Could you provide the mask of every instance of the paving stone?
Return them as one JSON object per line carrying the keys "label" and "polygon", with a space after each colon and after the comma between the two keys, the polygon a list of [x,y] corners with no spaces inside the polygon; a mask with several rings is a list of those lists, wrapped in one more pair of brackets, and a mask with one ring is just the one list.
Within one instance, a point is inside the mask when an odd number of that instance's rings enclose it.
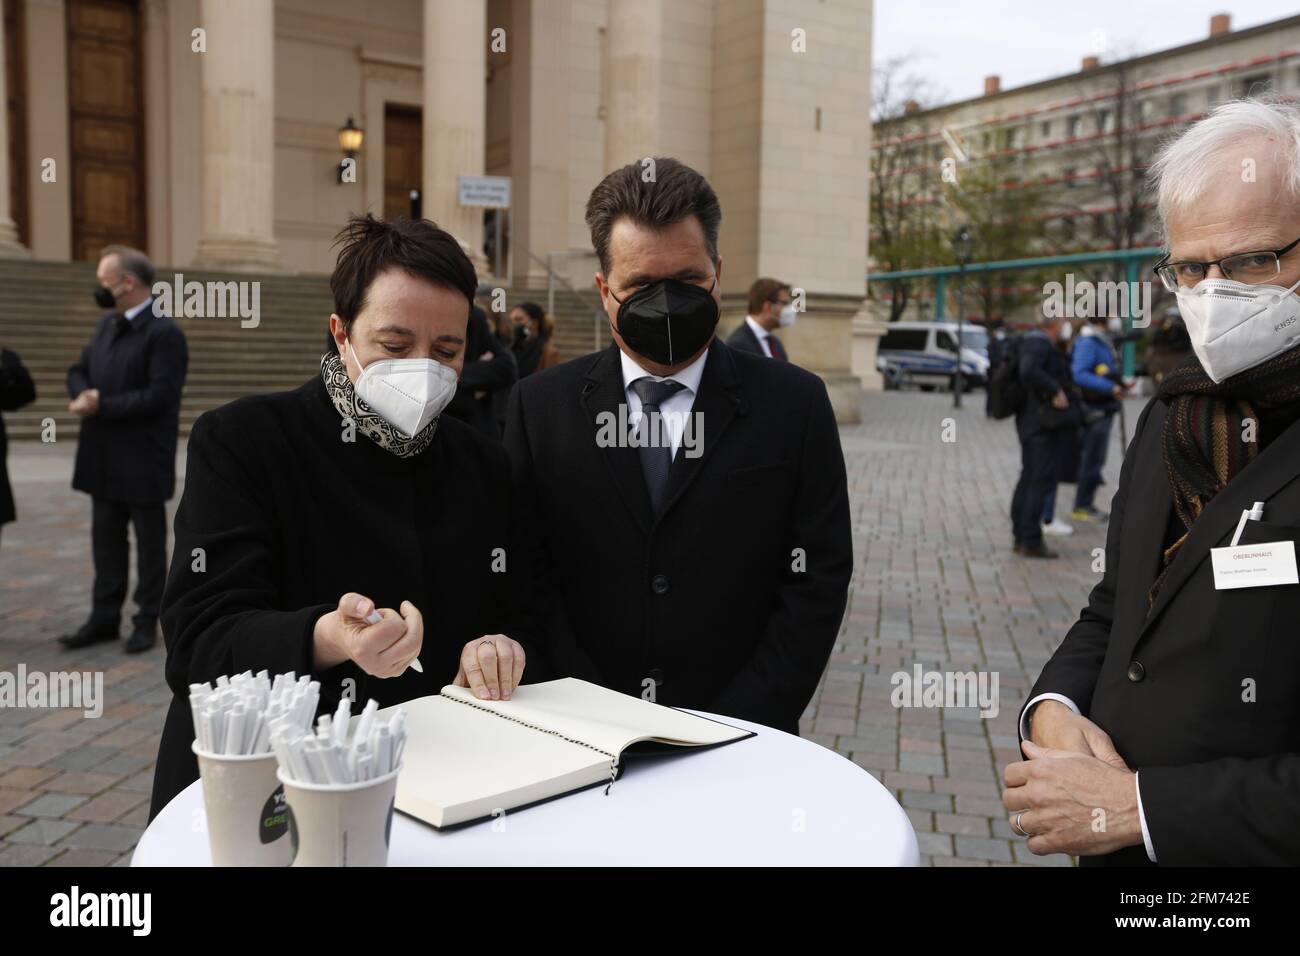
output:
{"label": "paving stone", "polygon": [[14,808],[16,813],[20,815],[42,817],[62,817],[75,808],[87,802],[87,798],[81,795],[50,792],[45,792],[29,802]]}
{"label": "paving stone", "polygon": [[44,865],[51,867],[103,867],[111,865],[114,860],[118,858],[119,854],[110,850],[70,849],[55,857]]}
{"label": "paving stone", "polygon": [[13,843],[52,845],[78,828],[82,824],[70,820],[38,818],[30,821],[28,825],[7,835],[6,840]]}
{"label": "paving stone", "polygon": [[59,845],[76,849],[110,850],[122,852],[134,846],[142,832],[141,828],[99,824],[86,824],[75,831]]}
{"label": "paving stone", "polygon": [[958,856],[965,858],[1008,862],[1012,860],[1010,841],[990,838],[960,835],[955,837],[955,842]]}
{"label": "paving stone", "polygon": [[96,823],[108,823],[118,819],[147,800],[146,795],[136,792],[121,790],[113,790],[95,797],[85,804],[73,810],[67,814],[68,819]]}

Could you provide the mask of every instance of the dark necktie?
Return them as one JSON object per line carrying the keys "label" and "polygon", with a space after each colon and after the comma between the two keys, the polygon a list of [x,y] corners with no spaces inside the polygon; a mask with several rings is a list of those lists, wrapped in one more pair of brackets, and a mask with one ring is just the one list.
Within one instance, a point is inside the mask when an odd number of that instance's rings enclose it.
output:
{"label": "dark necktie", "polygon": [[768,335],[767,341],[771,354],[772,359],[787,360],[785,351],[779,340],[773,335]]}
{"label": "dark necktie", "polygon": [[672,450],[662,420],[652,433],[652,414],[661,414],[660,405],[675,393],[686,388],[680,383],[670,379],[657,382],[646,376],[631,383],[630,388],[640,398],[642,415],[637,431],[640,444],[638,449],[644,477],[653,513],[659,513],[666,491],[668,474],[672,459]]}

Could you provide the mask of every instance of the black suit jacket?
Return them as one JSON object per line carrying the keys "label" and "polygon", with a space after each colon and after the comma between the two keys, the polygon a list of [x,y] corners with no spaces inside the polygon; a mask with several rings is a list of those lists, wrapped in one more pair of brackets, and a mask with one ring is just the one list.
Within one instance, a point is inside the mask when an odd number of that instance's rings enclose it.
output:
{"label": "black suit jacket", "polygon": [[[484,634],[505,633],[522,643],[529,657],[524,680],[535,680],[545,670],[534,656],[526,621],[526,593],[513,590],[529,578],[522,553],[510,539],[511,471],[503,448],[458,421],[442,417],[431,445],[418,455],[400,459],[359,433],[352,442],[343,440],[339,417],[319,376],[294,391],[244,398],[200,416],[188,441],[186,485],[176,513],[174,555],[162,604],[167,680],[175,695],[164,727],[156,769],[151,816],[197,776],[187,685],[246,670],[308,674],[322,683],[320,713],[333,711],[345,690],[354,691],[354,713],[371,697],[384,706],[435,693],[455,678],[462,646]],[[424,616],[423,674],[410,670],[389,680],[369,676],[350,661],[320,672],[311,667],[314,623],[353,590],[393,610],[409,599]],[[202,549],[204,566],[196,569],[194,549]]]}
{"label": "black suit jacket", "polygon": [[117,311],[103,317],[77,363],[68,370],[67,383],[69,395],[74,398],[88,387],[100,390],[100,412],[82,419],[72,486],[97,498],[134,503],[161,503],[173,497],[175,482],[175,464],[181,396],[187,372],[188,352],[184,333],[170,317],[154,314],[152,304],[127,323]]}
{"label": "black suit jacket", "polygon": [[680,448],[671,467],[666,502],[659,516],[652,515],[636,447],[598,447],[597,434],[602,413],[615,416],[626,399],[617,345],[531,376],[519,382],[512,400],[505,438],[537,574],[534,591],[555,669],[640,697],[654,680],[654,700],[752,720],[793,733],[824,669],[841,622],[853,563],[845,468],[834,415],[822,380],[800,368],[738,352],[716,339],[711,343],[693,411],[703,415],[702,455],[689,459]]}
{"label": "black suit jacket", "polygon": [[[727,339],[726,344],[734,349],[754,354],[764,358],[768,357],[757,337],[747,321],[745,321],[733,331]],[[776,348],[784,351],[784,345],[773,335],[769,335],[769,340],[776,342]]]}
{"label": "black suit jacket", "polygon": [[[1287,427],[1208,504],[1172,563],[1154,606],[1147,612],[1147,592],[1158,573],[1173,505],[1159,440],[1167,406],[1157,398],[1145,408],[1124,462],[1111,510],[1104,573],[1081,614],[1043,670],[1029,697],[1050,691],[1066,696],[1112,737],[1119,753],[1135,771],[1155,855],[1160,865],[1300,865],[1300,585],[1215,590],[1210,548],[1229,545],[1242,510],[1264,500],[1265,522],[1248,522],[1241,544],[1300,539],[1300,427]],[[1119,864],[1145,864],[1145,849],[1132,847],[1108,857],[1084,861]],[[1255,703],[1242,700],[1251,682],[1255,688]]]}
{"label": "black suit jacket", "polygon": [[[30,375],[15,352],[0,348],[0,411],[14,411],[32,402],[36,395],[34,384]],[[7,468],[7,434],[3,420],[0,416],[0,524],[13,521],[16,515]]]}

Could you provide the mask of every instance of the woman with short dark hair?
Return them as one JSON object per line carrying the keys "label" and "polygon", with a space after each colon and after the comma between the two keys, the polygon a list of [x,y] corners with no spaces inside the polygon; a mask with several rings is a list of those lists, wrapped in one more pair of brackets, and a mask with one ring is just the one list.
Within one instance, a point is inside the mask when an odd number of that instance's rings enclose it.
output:
{"label": "woman with short dark hair", "polygon": [[167,679],[175,694],[165,725],[156,769],[151,817],[197,776],[188,685],[247,670],[309,674],[321,683],[320,712],[333,711],[342,696],[389,705],[435,693],[448,682],[472,688],[481,699],[509,699],[532,655],[515,582],[526,581],[522,550],[511,547],[510,467],[502,447],[442,412],[456,388],[464,357],[467,323],[476,282],[474,269],[454,238],[428,221],[380,221],[370,216],[353,219],[340,235],[342,247],[331,282],[336,309],[329,319],[332,348],[322,357],[321,373],[293,391],[244,398],[200,416],[189,439],[186,485],[175,519],[176,545],[163,603]]}

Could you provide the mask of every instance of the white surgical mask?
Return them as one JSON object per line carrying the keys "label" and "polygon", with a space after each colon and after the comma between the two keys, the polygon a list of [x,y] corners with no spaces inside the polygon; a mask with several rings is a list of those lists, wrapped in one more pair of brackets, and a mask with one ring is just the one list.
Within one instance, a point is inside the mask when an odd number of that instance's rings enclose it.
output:
{"label": "white surgical mask", "polygon": [[1107,320],[1107,328],[1110,334],[1117,335],[1123,332],[1123,320],[1117,317],[1114,317]]}
{"label": "white surgical mask", "polygon": [[1073,331],[1072,326],[1067,323],[1063,323],[1061,327],[1059,337],[1061,341],[1067,341],[1072,337]]}
{"label": "white surgical mask", "polygon": [[1300,341],[1300,299],[1290,294],[1300,283],[1287,288],[1269,284],[1251,285],[1227,279],[1204,279],[1191,289],[1177,289],[1177,299],[1194,351],[1206,373],[1216,384],[1288,350]]}
{"label": "white surgical mask", "polygon": [[432,359],[409,358],[399,359],[381,359],[362,367],[353,347],[349,344],[349,350],[360,372],[354,386],[357,396],[380,416],[408,438],[416,435],[438,416],[454,396],[458,382],[458,375],[453,369]]}
{"label": "white surgical mask", "polygon": [[778,319],[779,327],[789,327],[795,324],[797,314],[793,303],[787,303],[780,311]]}

